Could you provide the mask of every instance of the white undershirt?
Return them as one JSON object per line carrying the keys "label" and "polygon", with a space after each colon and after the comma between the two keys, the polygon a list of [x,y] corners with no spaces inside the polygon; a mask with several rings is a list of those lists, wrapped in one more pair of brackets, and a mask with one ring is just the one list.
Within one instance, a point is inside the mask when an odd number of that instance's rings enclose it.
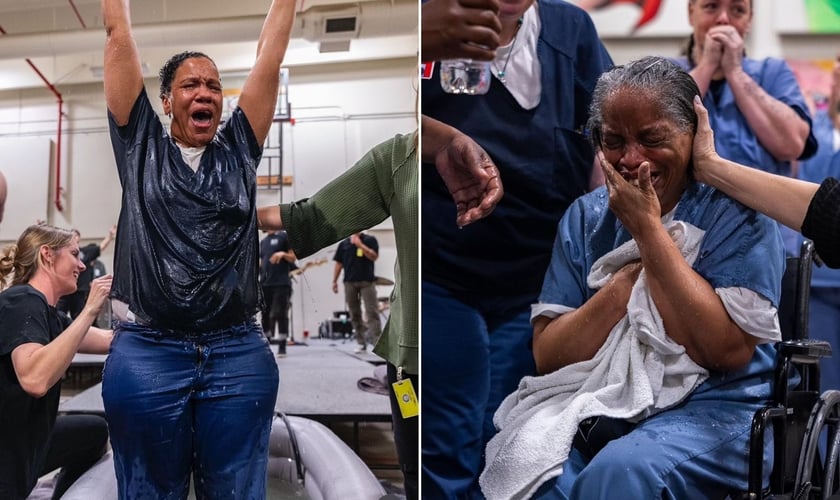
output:
{"label": "white undershirt", "polygon": [[504,71],[504,85],[523,109],[533,109],[539,104],[541,92],[541,69],[536,51],[537,43],[541,27],[536,2],[523,14],[523,23],[515,37],[508,45],[497,48],[496,56],[491,65],[493,76],[501,81],[498,75],[498,71]]}
{"label": "white undershirt", "polygon": [[202,156],[207,146],[195,147],[186,147],[178,145],[181,152],[182,157],[187,164],[195,172],[197,172],[200,162]]}

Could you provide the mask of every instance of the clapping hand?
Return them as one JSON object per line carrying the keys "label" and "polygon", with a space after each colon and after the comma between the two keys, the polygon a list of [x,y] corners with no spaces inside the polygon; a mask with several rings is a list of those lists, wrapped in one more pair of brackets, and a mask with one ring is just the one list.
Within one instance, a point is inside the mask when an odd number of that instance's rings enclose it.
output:
{"label": "clapping hand", "polygon": [[710,40],[714,42],[715,50],[718,51],[720,59],[719,65],[724,74],[728,76],[732,71],[741,70],[743,57],[745,48],[743,39],[736,29],[730,25],[722,25],[710,28],[706,36],[706,44],[708,45]]}

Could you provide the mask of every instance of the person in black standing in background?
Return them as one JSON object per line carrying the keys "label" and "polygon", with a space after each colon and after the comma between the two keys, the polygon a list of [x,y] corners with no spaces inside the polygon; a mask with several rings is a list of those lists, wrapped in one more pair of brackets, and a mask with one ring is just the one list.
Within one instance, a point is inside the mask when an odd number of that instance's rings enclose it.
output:
{"label": "person in black standing in background", "polygon": [[286,354],[286,343],[289,330],[289,310],[292,291],[289,272],[297,268],[295,262],[297,258],[289,243],[286,231],[282,230],[269,233],[260,243],[260,279],[266,307],[262,315],[262,325],[264,333],[270,341],[273,337],[276,326],[279,337],[278,356],[283,358]]}
{"label": "person in black standing in background", "polygon": [[[90,291],[91,282],[94,278],[93,264],[107,248],[114,239],[117,225],[113,225],[100,243],[91,243],[81,248],[79,256],[81,261],[85,264],[85,269],[79,274],[76,291],[59,299],[57,309],[66,313],[73,319],[77,318],[85,305]],[[78,230],[73,230],[80,239],[81,236]]]}
{"label": "person in black standing in background", "polygon": [[[332,285],[333,292],[338,293],[338,280],[343,268],[344,276],[345,301],[347,305],[357,344],[355,352],[360,353],[366,351],[367,342],[375,343],[381,334],[381,326],[378,313],[374,271],[374,263],[378,257],[378,242],[376,238],[370,235],[360,232],[352,235],[348,238],[340,242],[334,257],[336,263]],[[362,302],[364,306],[364,317],[362,313]]]}

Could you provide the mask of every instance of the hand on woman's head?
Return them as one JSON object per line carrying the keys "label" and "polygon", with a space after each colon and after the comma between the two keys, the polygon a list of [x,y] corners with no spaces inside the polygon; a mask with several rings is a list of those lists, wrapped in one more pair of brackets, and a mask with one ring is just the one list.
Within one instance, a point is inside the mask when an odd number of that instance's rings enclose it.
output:
{"label": "hand on woman's head", "polygon": [[697,114],[698,121],[693,146],[693,156],[694,174],[697,181],[702,182],[707,182],[705,168],[708,162],[716,160],[718,157],[714,144],[714,134],[711,128],[708,113],[698,95],[694,100],[694,107]]}

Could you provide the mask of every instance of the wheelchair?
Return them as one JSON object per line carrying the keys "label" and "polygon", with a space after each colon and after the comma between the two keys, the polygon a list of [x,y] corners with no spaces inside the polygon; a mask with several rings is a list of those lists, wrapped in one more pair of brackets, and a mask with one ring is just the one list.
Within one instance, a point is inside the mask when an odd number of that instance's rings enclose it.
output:
{"label": "wheelchair", "polygon": [[[840,465],[837,460],[840,453],[840,391],[831,389],[820,393],[819,360],[832,356],[829,342],[808,338],[808,324],[811,272],[815,257],[813,243],[807,240],[803,243],[799,257],[788,258],[779,310],[783,339],[778,346],[778,363],[774,377],[774,395],[771,403],[756,412],[753,420],[750,440],[748,490],[740,499],[840,499]],[[768,488],[762,488],[764,437],[771,424],[774,440],[774,462]],[[789,382],[798,376],[800,381],[791,389]]]}

